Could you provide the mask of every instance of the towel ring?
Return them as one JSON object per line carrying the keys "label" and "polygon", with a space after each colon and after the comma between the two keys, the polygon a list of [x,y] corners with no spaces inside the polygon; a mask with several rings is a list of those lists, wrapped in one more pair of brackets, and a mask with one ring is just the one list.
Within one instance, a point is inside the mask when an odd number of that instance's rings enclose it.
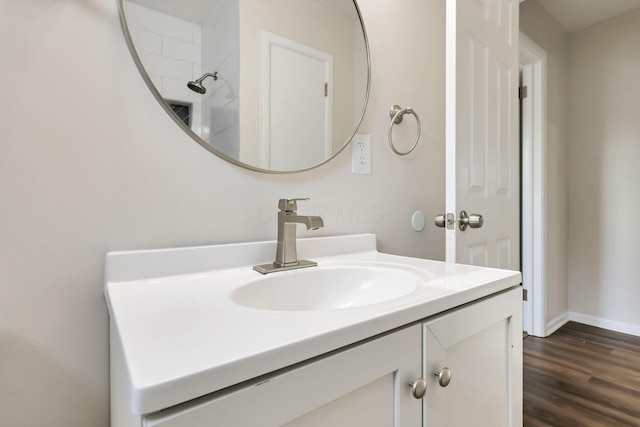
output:
{"label": "towel ring", "polygon": [[[394,153],[402,156],[406,155],[410,153],[414,150],[418,143],[420,137],[421,131],[421,125],[420,120],[416,112],[410,107],[402,108],[397,105],[393,105],[390,111],[391,120],[390,125],[388,131],[388,136],[389,144]],[[405,152],[398,151],[393,143],[392,134],[393,125],[401,123],[405,114],[411,114],[415,117],[417,126],[417,135],[415,140],[413,144],[409,150]]]}

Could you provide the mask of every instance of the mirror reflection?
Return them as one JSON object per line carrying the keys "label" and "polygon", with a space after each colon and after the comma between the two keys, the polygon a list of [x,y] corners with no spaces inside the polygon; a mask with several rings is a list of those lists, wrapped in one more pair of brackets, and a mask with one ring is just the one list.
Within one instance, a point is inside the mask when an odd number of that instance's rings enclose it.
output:
{"label": "mirror reflection", "polygon": [[227,159],[255,170],[288,172],[307,169],[327,161],[346,145],[362,119],[368,93],[369,69],[367,44],[356,4],[351,0],[122,0],[123,22],[144,77],[176,121],[200,144]]}

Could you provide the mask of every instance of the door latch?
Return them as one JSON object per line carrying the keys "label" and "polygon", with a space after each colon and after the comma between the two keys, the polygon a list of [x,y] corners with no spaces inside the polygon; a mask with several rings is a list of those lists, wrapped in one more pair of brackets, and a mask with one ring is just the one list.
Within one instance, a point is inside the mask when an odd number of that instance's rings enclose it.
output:
{"label": "door latch", "polygon": [[435,222],[436,226],[449,229],[449,230],[454,229],[455,221],[455,216],[453,213],[443,214],[435,216]]}

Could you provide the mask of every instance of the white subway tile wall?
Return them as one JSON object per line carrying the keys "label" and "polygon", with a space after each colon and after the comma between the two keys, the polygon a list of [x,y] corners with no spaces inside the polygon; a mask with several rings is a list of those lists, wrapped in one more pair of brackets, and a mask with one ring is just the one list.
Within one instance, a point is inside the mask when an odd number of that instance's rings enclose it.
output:
{"label": "white subway tile wall", "polygon": [[139,55],[148,73],[150,73],[181,80],[186,82],[193,79],[193,68],[192,63],[157,54],[146,52],[139,52]]}
{"label": "white subway tile wall", "polygon": [[209,72],[218,71],[219,79],[215,82],[209,82],[202,106],[202,137],[213,147],[231,157],[238,158],[239,154],[239,110],[238,106],[239,78],[239,13],[238,0],[220,0],[215,6],[211,14],[206,18],[202,27],[202,44],[208,48],[203,49],[202,62],[203,70]]}
{"label": "white subway tile wall", "polygon": [[[216,149],[234,158],[238,158],[239,112],[238,96],[239,90],[239,17],[238,0],[220,0],[209,15],[205,17],[202,25],[185,21],[134,3],[125,2],[125,11],[131,34],[145,68],[152,81],[164,98],[170,101],[191,105],[191,129]],[[217,81],[209,78],[204,81],[207,92],[203,96],[187,89],[186,83],[214,70],[220,75]]]}
{"label": "white subway tile wall", "polygon": [[[158,91],[167,100],[191,105],[191,129],[202,137],[207,143],[231,157],[237,158],[239,154],[238,139],[239,132],[238,123],[239,112],[238,101],[240,64],[239,59],[239,23],[238,0],[220,0],[201,25],[185,21],[134,3],[125,2],[127,21],[140,58]],[[214,71],[218,72],[219,80],[205,79],[206,94],[201,95],[187,89],[187,82]]]}
{"label": "white subway tile wall", "polygon": [[154,33],[150,31],[138,28],[131,27],[130,32],[132,37],[139,49],[149,53],[162,54],[162,37],[159,33]]}
{"label": "white subway tile wall", "polygon": [[162,40],[162,54],[163,56],[191,63],[200,63],[201,59],[201,46],[190,42],[186,42],[168,37],[163,35]]}
{"label": "white subway tile wall", "polygon": [[[170,77],[162,76],[162,95],[167,99],[180,102],[181,103],[191,104],[200,106],[201,100],[200,101],[201,95],[190,90],[186,87],[185,80],[181,79],[175,79]],[[195,111],[192,111],[192,116],[195,116]],[[191,110],[195,110],[194,106]]]}
{"label": "white subway tile wall", "polygon": [[126,2],[125,9],[128,23],[138,28],[187,42],[194,43],[193,30],[194,24],[157,11],[131,2]]}
{"label": "white subway tile wall", "polygon": [[191,129],[198,133],[201,129],[202,117],[202,97],[187,88],[186,83],[201,77],[202,63],[201,26],[157,11],[131,2],[125,2],[125,11],[130,33],[142,62],[153,83],[164,98],[170,101],[191,106]]}

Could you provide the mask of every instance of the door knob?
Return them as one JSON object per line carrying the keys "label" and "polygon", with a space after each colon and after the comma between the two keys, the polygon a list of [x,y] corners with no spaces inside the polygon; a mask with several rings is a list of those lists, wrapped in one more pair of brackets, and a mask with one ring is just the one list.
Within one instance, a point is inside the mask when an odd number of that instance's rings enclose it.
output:
{"label": "door knob", "polygon": [[460,214],[458,218],[458,223],[460,231],[466,231],[467,227],[474,228],[478,228],[482,227],[483,223],[483,219],[482,215],[474,214],[468,215],[467,212],[463,210]]}
{"label": "door knob", "polygon": [[409,385],[411,388],[413,397],[417,399],[422,399],[424,396],[426,392],[427,388],[427,384],[425,379],[421,378],[417,378],[414,382],[410,382]]}
{"label": "door knob", "polygon": [[441,387],[447,387],[449,384],[451,380],[451,372],[448,367],[444,367],[440,372],[437,371],[433,374],[438,377],[438,382]]}

